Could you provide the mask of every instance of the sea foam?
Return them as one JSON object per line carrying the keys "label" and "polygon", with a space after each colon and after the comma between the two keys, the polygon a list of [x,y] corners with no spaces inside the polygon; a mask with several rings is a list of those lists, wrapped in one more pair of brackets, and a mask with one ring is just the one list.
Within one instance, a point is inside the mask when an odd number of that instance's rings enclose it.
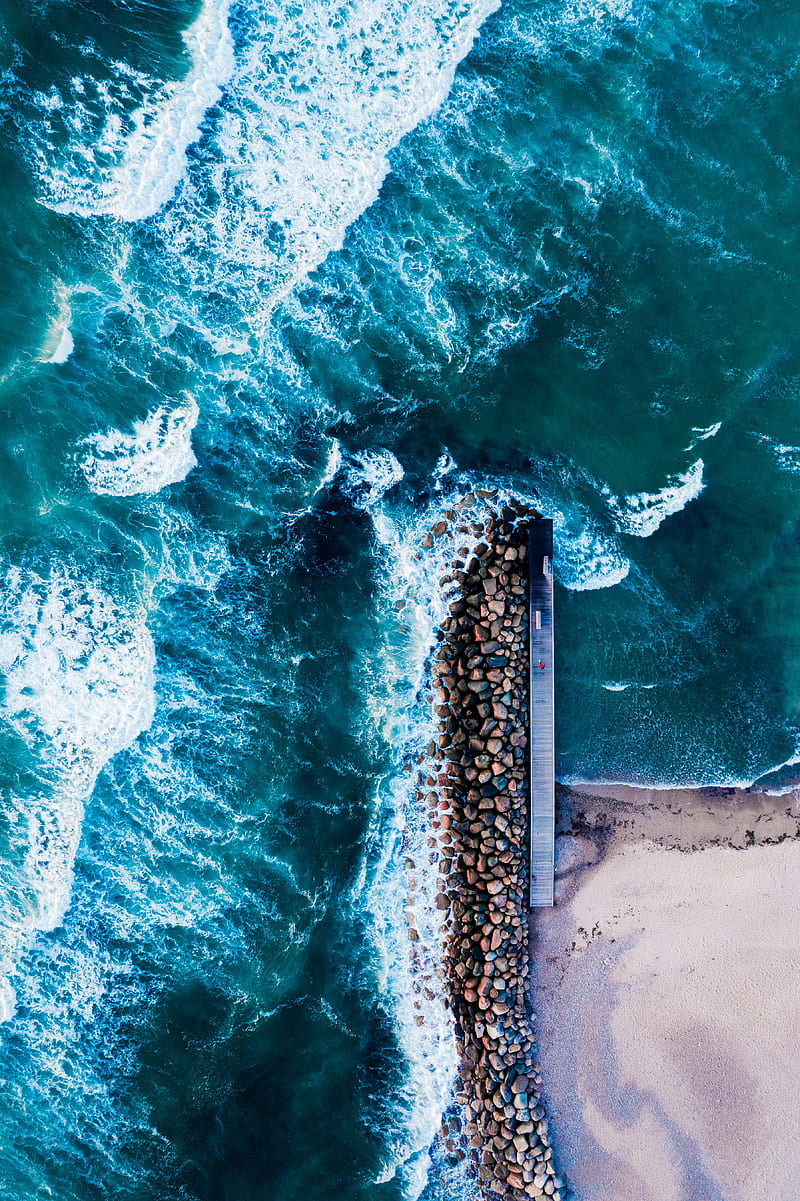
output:
{"label": "sea foam", "polygon": [[780,469],[795,474],[800,473],[800,447],[784,444],[772,444],[771,449],[774,456]]}
{"label": "sea foam", "polygon": [[691,432],[694,436],[686,448],[689,452],[700,442],[716,436],[722,426],[722,420],[705,427],[692,427]]}
{"label": "sea foam", "polygon": [[80,459],[80,466],[93,492],[118,496],[154,493],[168,485],[182,480],[196,463],[191,444],[191,434],[199,415],[198,407],[193,398],[188,398],[184,406],[169,411],[160,406],[141,421],[134,423],[132,433],[127,433],[114,429],[90,436],[83,444],[87,449]]}
{"label": "sea foam", "polygon": [[[443,914],[436,908],[438,857],[429,851],[430,830],[426,811],[416,800],[414,773],[402,769],[425,761],[427,745],[438,736],[432,706],[425,696],[428,660],[435,643],[435,632],[447,610],[438,580],[454,551],[444,539],[429,552],[420,551],[422,537],[439,514],[438,507],[406,520],[391,508],[383,495],[362,506],[369,512],[383,559],[384,611],[392,614],[399,600],[403,612],[385,642],[379,670],[365,679],[371,723],[393,749],[394,771],[377,786],[374,844],[382,849],[365,896],[374,918],[375,939],[382,966],[382,986],[392,997],[401,1043],[407,1059],[407,1084],[400,1102],[409,1114],[404,1138],[387,1150],[383,1170],[376,1182],[405,1178],[404,1197],[415,1198],[423,1191],[429,1163],[427,1153],[450,1101],[458,1063],[453,1025],[442,983],[436,973],[440,969]],[[367,463],[390,465],[387,451],[367,452]],[[353,489],[363,480],[363,469],[351,468]],[[413,944],[408,939],[409,922],[418,931],[419,941]]]}
{"label": "sea foam", "polygon": [[128,613],[93,583],[82,581],[64,569],[55,569],[48,579],[10,567],[5,574],[0,603],[0,668],[6,680],[1,712],[9,728],[22,739],[41,766],[38,773],[43,783],[28,793],[7,796],[5,816],[11,831],[12,852],[0,881],[0,1006],[7,1018],[13,1009],[12,975],[17,962],[35,931],[52,930],[61,923],[70,896],[74,858],[80,834],[84,805],[103,766],[150,724],[154,709],[154,648],[142,613]]}
{"label": "sea foam", "polygon": [[[109,214],[130,222],[155,217],[164,255],[171,258],[176,276],[189,274],[199,292],[248,288],[247,316],[267,311],[341,243],[348,226],[374,201],[389,170],[388,152],[441,104],[451,86],[457,65],[470,49],[484,18],[498,7],[498,0],[428,0],[421,5],[404,0],[358,0],[342,8],[331,0],[314,0],[301,8],[265,0],[237,13],[235,46],[228,25],[228,0],[206,0],[195,23],[183,34],[192,59],[187,77],[179,82],[159,83],[124,63],[114,63],[108,77],[86,78],[37,94],[41,128],[31,131],[43,202],[55,210],[85,216]],[[205,118],[206,151],[192,159],[186,151],[198,138]]]}
{"label": "sea foam", "polygon": [[69,291],[62,282],[57,282],[54,289],[55,312],[51,316],[37,357],[38,361],[59,364],[66,362],[74,350],[74,341],[70,325],[72,318],[72,310]]}
{"label": "sea foam", "polygon": [[134,131],[126,138],[121,163],[111,172],[108,211],[125,220],[132,221],[150,217],[170,200],[186,170],[187,149],[197,141],[204,116],[220,99],[223,89],[234,69],[233,42],[228,23],[229,0],[206,0],[196,20],[182,35],[191,60],[190,72],[181,82],[167,84],[134,114]]}
{"label": "sea foam", "polygon": [[70,356],[74,348],[74,340],[70,329],[66,326],[62,332],[58,343],[55,349],[47,361],[56,364],[64,363]]}
{"label": "sea foam", "polygon": [[703,476],[704,464],[702,459],[698,459],[686,472],[673,476],[663,488],[653,494],[645,492],[620,498],[611,494],[610,489],[604,489],[608,507],[617,527],[620,531],[640,537],[648,537],[656,531],[667,517],[681,511],[687,504],[698,496],[704,487]]}
{"label": "sea foam", "polygon": [[257,5],[237,26],[236,66],[208,138],[213,151],[191,171],[175,200],[156,220],[165,246],[173,250],[176,271],[191,271],[195,288],[218,288],[227,295],[244,287],[249,294],[248,319],[264,318],[294,286],[342,244],[347,228],[376,199],[389,167],[388,154],[401,138],[437,109],[449,91],[458,62],[467,54],[485,17],[497,7],[497,0],[427,0],[423,5],[394,0],[387,4],[358,0],[343,8],[325,0],[312,0],[301,9],[273,2]]}
{"label": "sea foam", "polygon": [[188,148],[198,140],[204,115],[219,101],[223,87],[234,69],[233,41],[228,24],[229,0],[205,0],[195,21],[182,35],[190,60],[189,73],[181,80],[161,83],[122,63],[114,63],[110,81],[72,79],[73,95],[65,97],[55,90],[38,95],[39,104],[53,128],[68,131],[67,152],[54,155],[40,145],[38,155],[44,203],[57,211],[81,216],[110,215],[125,221],[137,221],[151,216],[170,200],[186,170]]}
{"label": "sea foam", "polygon": [[620,583],[629,575],[630,561],[621,551],[614,538],[603,532],[587,513],[573,513],[566,519],[562,513],[556,512],[554,516],[554,573],[559,583],[573,591],[586,591],[611,587]]}
{"label": "sea foam", "polygon": [[386,492],[404,477],[404,470],[398,459],[389,451],[381,448],[365,450],[350,456],[344,476],[342,487],[344,492],[360,507],[369,509],[382,499]]}

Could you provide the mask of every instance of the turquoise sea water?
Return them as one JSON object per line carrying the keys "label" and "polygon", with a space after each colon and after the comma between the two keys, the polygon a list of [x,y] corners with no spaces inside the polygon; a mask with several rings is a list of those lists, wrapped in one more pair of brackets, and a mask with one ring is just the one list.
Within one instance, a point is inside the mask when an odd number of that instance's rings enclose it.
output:
{"label": "turquoise sea water", "polygon": [[0,874],[0,1199],[152,1201],[456,1198],[459,1182],[427,1180],[427,1148],[450,1090],[454,1048],[438,999],[416,995],[406,949],[401,845],[426,848],[401,764],[429,741],[430,714],[418,692],[436,618],[438,563],[415,557],[423,531],[469,486],[496,486],[538,503],[557,523],[558,761],[561,778],[713,783],[787,778],[796,768],[800,495],[798,339],[798,4],[589,2],[441,0],[155,3],[6,2],[0,9],[2,256],[0,260],[0,671],[2,675]]}

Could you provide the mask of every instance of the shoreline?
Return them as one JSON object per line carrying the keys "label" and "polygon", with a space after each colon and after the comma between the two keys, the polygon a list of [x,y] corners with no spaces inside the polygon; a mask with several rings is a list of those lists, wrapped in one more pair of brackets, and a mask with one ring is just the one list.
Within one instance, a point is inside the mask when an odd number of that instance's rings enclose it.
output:
{"label": "shoreline", "polygon": [[664,848],[692,852],[711,846],[727,846],[740,850],[755,845],[770,845],[800,836],[800,789],[795,788],[790,793],[774,794],[757,789],[719,788],[651,789],[628,785],[566,785],[556,784],[556,838],[561,840],[561,863],[556,875],[563,877],[565,869],[563,859],[565,837],[591,839],[603,855],[613,848],[646,840]]}
{"label": "shoreline", "polygon": [[800,1073],[792,1055],[800,964],[794,933],[800,918],[800,789],[777,795],[755,788],[662,789],[596,784],[557,785],[556,908],[531,915],[531,1003],[538,1016],[543,1084],[559,1159],[579,1201],[748,1201],[755,1195],[790,1201],[800,1169],[800,1119],[795,1112]]}
{"label": "shoreline", "polygon": [[[468,1172],[476,1200],[517,1201],[551,1196],[563,1201],[720,1201],[708,1180],[724,1177],[724,1166],[709,1177],[652,1135],[650,1151],[643,1131],[631,1142],[629,1097],[613,1093],[631,1067],[622,1053],[614,1068],[613,1040],[625,1038],[614,1026],[619,984],[615,972],[632,946],[637,948],[636,970],[628,972],[634,988],[658,976],[660,962],[674,961],[671,981],[686,969],[693,984],[705,979],[704,962],[680,963],[693,954],[692,938],[672,937],[665,913],[679,932],[688,908],[697,931],[715,904],[730,907],[739,882],[730,855],[779,853],[797,863],[798,922],[800,918],[800,790],[786,787],[777,792],[751,785],[658,786],[625,781],[556,781],[556,908],[529,910],[530,763],[529,758],[530,589],[526,522],[539,516],[527,507],[478,492],[453,505],[422,540],[424,548],[452,545],[440,583],[447,610],[439,628],[426,689],[439,734],[417,760],[416,801],[428,818],[430,861],[438,866],[434,909],[442,916],[439,931],[440,976],[454,1028],[458,1065],[454,1093],[430,1152],[440,1174],[459,1165]],[[626,1029],[646,1044],[651,1012],[654,1029],[667,1029],[672,1012],[690,1025],[696,1014],[684,1013],[672,994],[654,1006],[648,993],[640,1014],[627,1014]],[[676,1187],[650,1195],[639,1171],[661,1158]],[[725,917],[703,935],[704,947],[723,937],[711,960],[721,962],[727,952]],[[702,855],[721,858],[704,882],[691,872]],[[665,1072],[670,1102],[692,1089]],[[711,1079],[714,1067],[700,1046],[692,1054]],[[716,1086],[732,1095],[735,1079],[717,1071]],[[409,914],[412,960],[418,955],[419,933]],[[644,1074],[635,1095],[659,1092]],[[735,975],[744,957],[738,954],[726,977]],[[751,1020],[748,1007],[732,1024]],[[708,883],[709,904],[699,899]],[[588,918],[595,905],[602,918]]]}
{"label": "shoreline", "polygon": [[628,780],[601,780],[573,779],[563,780],[556,778],[556,787],[573,790],[591,792],[602,790],[622,789],[627,792],[642,793],[697,793],[722,796],[733,793],[743,796],[756,793],[775,797],[779,797],[795,792],[800,786],[800,777],[794,778],[778,788],[768,788],[756,780],[748,784],[739,781],[711,784],[659,784]]}

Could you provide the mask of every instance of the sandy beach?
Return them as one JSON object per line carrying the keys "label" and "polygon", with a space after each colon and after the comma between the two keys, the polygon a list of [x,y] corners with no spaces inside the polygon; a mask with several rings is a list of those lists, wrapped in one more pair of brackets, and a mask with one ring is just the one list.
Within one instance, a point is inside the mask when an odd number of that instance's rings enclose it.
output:
{"label": "sandy beach", "polygon": [[732,789],[654,790],[596,785],[558,789],[556,908],[536,911],[532,919],[533,992],[546,1100],[558,1159],[578,1201],[795,1201],[800,1177],[800,1068],[796,1048],[797,1002],[800,986],[800,793],[775,796]]}

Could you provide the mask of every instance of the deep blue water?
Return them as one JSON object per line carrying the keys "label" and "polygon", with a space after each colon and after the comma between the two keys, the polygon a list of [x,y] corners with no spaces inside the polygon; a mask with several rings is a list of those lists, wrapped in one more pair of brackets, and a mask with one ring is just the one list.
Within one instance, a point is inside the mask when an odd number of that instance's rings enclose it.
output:
{"label": "deep blue water", "polygon": [[[561,779],[632,779],[654,783],[780,782],[797,769],[800,579],[798,4],[509,1],[492,12],[490,3],[7,1],[0,7],[0,1197],[3,1201],[304,1201],[413,1198],[426,1186],[427,1148],[448,1097],[454,1053],[440,1001],[417,991],[408,957],[404,855],[429,860],[403,763],[428,743],[432,716],[420,688],[439,608],[434,554],[419,557],[419,539],[451,502],[472,486],[496,487],[535,502],[557,521],[557,760]],[[412,900],[420,929],[432,920],[424,867]],[[460,1186],[432,1181],[425,1196],[455,1201]]]}

